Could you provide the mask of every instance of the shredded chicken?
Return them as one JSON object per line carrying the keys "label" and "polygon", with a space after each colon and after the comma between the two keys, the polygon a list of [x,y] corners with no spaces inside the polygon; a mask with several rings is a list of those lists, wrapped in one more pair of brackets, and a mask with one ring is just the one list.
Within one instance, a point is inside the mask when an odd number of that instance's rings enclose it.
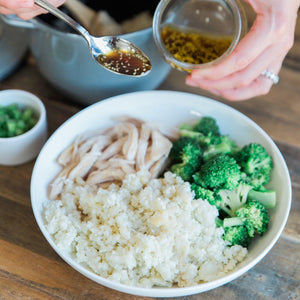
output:
{"label": "shredded chicken", "polygon": [[93,171],[88,177],[86,181],[87,184],[100,184],[104,182],[115,180],[120,181],[125,177],[125,172],[120,168],[108,168],[106,169]]}
{"label": "shredded chicken", "polygon": [[150,167],[153,163],[157,161],[169,150],[172,145],[172,143],[161,134],[159,130],[155,129],[154,128],[151,132],[151,136],[152,142],[150,147],[148,147],[146,155],[146,165]]}
{"label": "shredded chicken", "polygon": [[171,140],[160,132],[158,128],[150,124],[131,117],[124,116],[119,118],[117,124],[104,130],[90,131],[84,133],[78,136],[72,144],[62,152],[58,158],[58,163],[62,166],[62,170],[50,185],[50,191],[49,195],[52,200],[58,198],[62,190],[67,179],[77,179],[87,184],[96,185],[107,188],[111,183],[121,183],[127,174],[136,172],[142,169],[147,169],[151,173],[153,178],[157,177],[165,167],[168,155],[172,146]]}
{"label": "shredded chicken", "polygon": [[145,158],[148,146],[149,146],[149,141],[151,132],[151,128],[145,123],[146,124],[142,124],[140,131],[140,136],[139,141],[136,158],[136,164],[137,170],[141,170],[141,169],[145,168]]}

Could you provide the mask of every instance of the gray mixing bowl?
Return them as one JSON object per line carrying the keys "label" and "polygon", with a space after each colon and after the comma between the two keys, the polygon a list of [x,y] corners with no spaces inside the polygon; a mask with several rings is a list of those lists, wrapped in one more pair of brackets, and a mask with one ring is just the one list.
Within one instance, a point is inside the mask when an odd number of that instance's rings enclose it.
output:
{"label": "gray mixing bowl", "polygon": [[4,23],[0,16],[0,81],[4,79],[12,73],[19,65],[22,61],[28,49],[28,43],[26,35],[27,35],[27,30],[22,28],[17,28]]}
{"label": "gray mixing bowl", "polygon": [[150,58],[152,65],[152,70],[147,76],[136,78],[115,74],[98,65],[91,57],[86,41],[79,35],[56,30],[37,19],[28,21],[24,21],[14,16],[2,16],[3,21],[11,25],[29,29],[29,46],[41,73],[51,84],[74,101],[87,105],[91,104],[107,97],[129,92],[154,89],[160,85],[169,73],[170,67],[162,58],[156,48],[152,34],[152,27],[120,36],[132,42],[142,49]]}

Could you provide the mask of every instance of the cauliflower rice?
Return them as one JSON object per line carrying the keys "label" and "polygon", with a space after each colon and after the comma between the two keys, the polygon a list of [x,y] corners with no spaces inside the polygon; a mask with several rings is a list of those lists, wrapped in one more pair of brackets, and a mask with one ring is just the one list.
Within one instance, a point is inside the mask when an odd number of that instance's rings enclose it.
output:
{"label": "cauliflower rice", "polygon": [[222,238],[223,229],[215,226],[215,218],[218,214],[217,209],[205,200],[194,200],[194,195],[190,188],[190,184],[169,172],[165,173],[163,178],[151,179],[149,171],[140,171],[136,174],[128,174],[121,187],[113,184],[106,189],[99,188],[95,185],[87,185],[79,179],[73,180],[68,179],[61,195],[61,199],[48,201],[45,208],[44,213],[47,229],[60,249],[73,256],[77,261],[101,276],[124,284],[148,288],[153,286],[170,287],[174,285],[181,287],[196,285],[204,281],[209,281],[219,278],[235,267],[237,263],[243,260],[247,254],[247,249],[237,245],[229,247]]}

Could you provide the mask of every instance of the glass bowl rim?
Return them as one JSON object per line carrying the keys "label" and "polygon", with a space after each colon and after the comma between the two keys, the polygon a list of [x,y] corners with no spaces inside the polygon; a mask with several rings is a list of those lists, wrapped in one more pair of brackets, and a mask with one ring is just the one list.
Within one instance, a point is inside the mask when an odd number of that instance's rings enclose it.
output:
{"label": "glass bowl rim", "polygon": [[177,0],[161,0],[156,9],[153,18],[153,38],[156,45],[159,51],[163,57],[171,66],[175,66],[182,70],[191,70],[205,68],[218,64],[225,60],[232,52],[235,48],[240,40],[246,33],[247,25],[246,15],[244,10],[239,0],[222,0],[230,9],[236,23],[233,39],[229,47],[221,56],[214,60],[207,63],[199,64],[193,64],[184,62],[176,59],[169,51],[164,45],[161,36],[160,32],[162,16],[170,2]]}

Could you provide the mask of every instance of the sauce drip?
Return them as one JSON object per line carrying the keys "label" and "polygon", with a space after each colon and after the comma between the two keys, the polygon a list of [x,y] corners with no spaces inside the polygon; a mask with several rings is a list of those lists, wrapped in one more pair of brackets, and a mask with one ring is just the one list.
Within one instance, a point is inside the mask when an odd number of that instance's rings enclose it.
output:
{"label": "sauce drip", "polygon": [[177,60],[191,64],[202,64],[210,62],[220,57],[229,47],[232,42],[233,38],[230,36],[216,36],[211,34],[207,34],[199,32],[186,32],[172,25],[168,24],[163,27],[161,34],[162,39],[166,47],[169,51]]}
{"label": "sauce drip", "polygon": [[146,59],[141,55],[137,53],[121,50],[115,50],[106,54],[102,54],[97,57],[98,62],[104,66],[112,71],[123,74],[136,76],[141,75],[151,70],[151,65],[150,61]]}

